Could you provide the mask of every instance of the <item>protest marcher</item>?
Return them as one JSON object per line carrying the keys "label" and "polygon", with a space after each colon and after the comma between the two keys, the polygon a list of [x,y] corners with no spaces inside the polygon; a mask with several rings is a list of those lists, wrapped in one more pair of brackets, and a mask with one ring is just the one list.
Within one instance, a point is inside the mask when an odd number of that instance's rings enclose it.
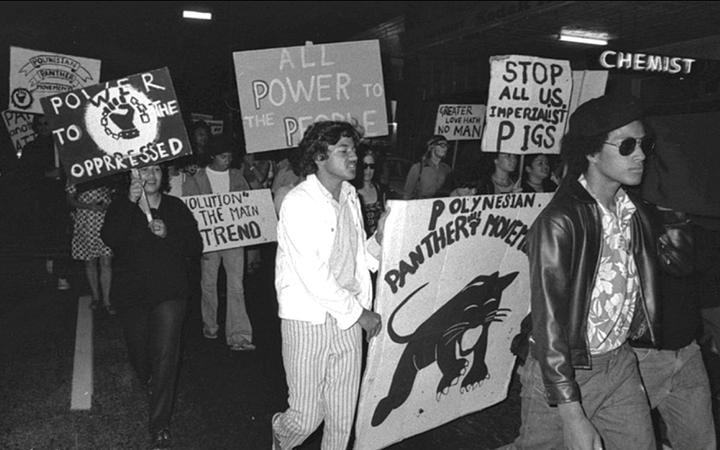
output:
{"label": "protest marcher", "polygon": [[408,172],[405,184],[403,195],[403,199],[419,199],[447,195],[449,191],[447,188],[452,169],[445,163],[441,161],[446,155],[448,147],[448,142],[442,135],[434,135],[428,141],[426,145],[426,150],[420,161],[412,165]]}
{"label": "protest marcher", "polygon": [[189,135],[193,151],[193,153],[201,165],[205,165],[209,160],[210,156],[208,153],[209,146],[212,136],[210,127],[204,120],[200,120],[193,123],[188,127]]}
{"label": "protest marcher", "polygon": [[533,224],[528,235],[528,254],[530,266],[532,330],[528,360],[520,370],[522,385],[521,399],[522,423],[519,436],[515,443],[516,448],[656,449],[649,408],[637,367],[637,360],[627,340],[655,344],[658,333],[658,319],[656,263],[656,231],[646,205],[629,194],[622,186],[637,186],[642,180],[645,154],[653,145],[641,121],[642,111],[636,98],[605,95],[582,104],[570,118],[569,132],[563,140],[561,152],[570,169],[561,187]]}
{"label": "protest marcher", "polygon": [[99,237],[105,218],[106,211],[110,204],[113,195],[112,180],[101,179],[86,182],[78,185],[71,185],[67,187],[68,201],[75,210],[73,215],[74,221],[73,236],[71,246],[73,259],[84,261],[85,271],[92,297],[91,306],[93,310],[99,309],[102,292],[102,306],[109,315],[115,315],[116,312],[110,301],[110,291],[112,280],[112,252]]}
{"label": "protest marcher", "polygon": [[493,165],[490,172],[479,180],[475,188],[475,195],[512,193],[521,191],[521,187],[518,185],[517,180],[511,176],[516,171],[518,163],[518,159],[517,155],[503,152],[496,152],[492,158]]}
{"label": "protest marcher", "polygon": [[[196,221],[192,214],[180,199],[162,194],[167,179],[160,166],[154,165],[139,169],[139,178],[133,177],[127,194],[116,196],[108,209],[101,235],[103,240],[115,253],[114,281],[111,292],[113,303],[119,312],[131,364],[143,385],[148,388],[149,408],[149,427],[154,448],[169,448],[171,443],[170,424],[179,364],[181,332],[190,290],[188,283],[189,259],[200,257],[202,244]],[[151,214],[153,220],[148,224],[147,214]]]}
{"label": "protest marcher", "polygon": [[29,212],[30,226],[43,236],[42,251],[47,255],[46,266],[48,272],[57,276],[57,290],[70,290],[69,277],[71,271],[70,250],[69,246],[71,233],[70,213],[66,199],[64,174],[55,164],[55,154],[52,133],[48,120],[44,115],[36,115],[33,119],[32,127],[37,134],[36,138],[24,148],[20,164],[20,171],[24,174],[23,178],[28,188],[24,193],[28,198],[27,205]]}
{"label": "protest marcher", "polygon": [[700,348],[695,339],[703,328],[695,285],[699,280],[694,276],[696,260],[695,237],[696,225],[692,224],[684,213],[657,207],[664,227],[658,243],[658,262],[663,275],[659,279],[659,294],[662,316],[660,339],[661,346],[657,349],[633,345],[639,364],[640,374],[647,393],[651,408],[657,408],[666,425],[667,437],[673,449],[716,449],[716,443],[709,381]]}
{"label": "protest marcher", "polygon": [[364,143],[359,145],[359,154],[360,168],[354,181],[361,204],[365,229],[367,236],[371,236],[375,232],[379,220],[385,210],[385,203],[387,196],[387,190],[378,181],[377,172],[379,167],[377,153]]}
{"label": "protest marcher", "polygon": [[322,449],[346,449],[352,427],[359,389],[362,350],[360,330],[365,330],[368,339],[374,337],[381,329],[381,317],[371,310],[372,292],[369,271],[377,268],[384,219],[379,222],[377,233],[366,241],[359,200],[350,182],[356,175],[357,158],[355,149],[361,137],[351,124],[343,122],[318,122],[308,128],[300,142],[301,172],[308,177],[287,194],[280,211],[275,283],[281,321],[282,351],[288,389],[289,409],[272,417],[273,449],[290,449],[298,446],[324,421]]}
{"label": "protest marcher", "polygon": [[191,155],[173,160],[168,163],[169,190],[167,194],[177,197],[182,197],[182,188],[186,180],[197,172],[198,167],[196,161],[197,159],[195,155]]}
{"label": "protest marcher", "polygon": [[[240,247],[204,253],[201,260],[201,285],[202,291],[201,306],[204,338],[216,339],[218,335],[217,311],[218,307],[217,281],[219,268],[222,262],[226,274],[227,292],[227,310],[225,326],[225,337],[227,345],[234,351],[247,351],[254,350],[252,327],[246,310],[244,288],[244,249]],[[230,167],[232,160],[232,153],[227,143],[213,141],[207,150],[211,162],[207,167],[199,169],[193,177],[187,179],[183,187],[183,196],[250,190],[250,188],[241,171]]]}
{"label": "protest marcher", "polygon": [[[242,163],[243,174],[251,189],[256,189],[271,188],[274,175],[273,161],[265,159],[256,159],[254,154],[244,152]],[[261,251],[262,247],[260,245],[246,247],[246,264],[247,273],[251,274],[259,270],[262,265],[262,255]]]}
{"label": "protest marcher", "polygon": [[284,186],[293,186],[297,184],[299,177],[293,169],[289,156],[290,151],[285,150],[280,151],[281,155],[276,165],[275,176],[272,182],[271,188],[273,196],[277,196],[278,190]]}
{"label": "protest marcher", "polygon": [[525,155],[524,160],[524,168],[525,176],[521,183],[522,192],[528,193],[541,192],[554,192],[557,188],[557,184],[550,179],[550,167],[549,156],[539,153],[537,154]]}
{"label": "protest marcher", "polygon": [[257,159],[254,154],[248,153],[243,154],[243,162],[242,166],[243,170],[243,174],[250,185],[251,189],[256,189],[269,188],[272,184],[274,175],[273,164],[272,160],[261,159]]}

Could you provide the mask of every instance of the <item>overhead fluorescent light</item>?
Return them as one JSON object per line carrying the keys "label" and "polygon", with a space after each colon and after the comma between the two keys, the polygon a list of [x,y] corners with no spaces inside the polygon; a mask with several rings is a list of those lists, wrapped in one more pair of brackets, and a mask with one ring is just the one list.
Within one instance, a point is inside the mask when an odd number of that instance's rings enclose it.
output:
{"label": "overhead fluorescent light", "polygon": [[208,12],[204,12],[188,10],[184,10],[183,13],[183,18],[189,19],[208,20],[212,20],[212,13]]}
{"label": "overhead fluorescent light", "polygon": [[610,39],[610,35],[606,32],[582,29],[571,27],[564,27],[560,30],[559,39],[558,40],[592,45],[604,46],[608,44],[608,40]]}
{"label": "overhead fluorescent light", "polygon": [[559,40],[563,41],[579,43],[592,45],[605,46],[608,44],[608,41],[603,39],[591,38],[561,34],[560,35]]}

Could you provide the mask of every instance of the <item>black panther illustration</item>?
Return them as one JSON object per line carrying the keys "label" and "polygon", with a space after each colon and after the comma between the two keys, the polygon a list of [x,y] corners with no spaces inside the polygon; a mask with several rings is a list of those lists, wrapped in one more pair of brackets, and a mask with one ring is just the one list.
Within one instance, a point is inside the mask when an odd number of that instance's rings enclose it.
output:
{"label": "black panther illustration", "polygon": [[[393,341],[400,344],[407,343],[396,367],[388,394],[378,403],[371,421],[371,426],[378,426],[387,418],[391,411],[401,406],[409,397],[416,377],[419,371],[436,362],[442,374],[437,389],[436,400],[448,393],[451,385],[455,385],[466,371],[468,364],[467,356],[473,355],[472,366],[461,383],[461,393],[468,392],[480,386],[489,375],[485,360],[487,348],[489,325],[493,322],[500,322],[510,310],[506,308],[499,308],[502,292],[511,284],[519,273],[515,271],[502,277],[496,272],[491,275],[481,275],[475,278],[420,325],[411,335],[399,336],[392,326],[395,315],[416,294],[429,283],[423,284],[402,301],[390,316],[387,327],[387,332]],[[465,332],[483,326],[481,334],[474,346],[466,350],[462,348],[462,339]]]}

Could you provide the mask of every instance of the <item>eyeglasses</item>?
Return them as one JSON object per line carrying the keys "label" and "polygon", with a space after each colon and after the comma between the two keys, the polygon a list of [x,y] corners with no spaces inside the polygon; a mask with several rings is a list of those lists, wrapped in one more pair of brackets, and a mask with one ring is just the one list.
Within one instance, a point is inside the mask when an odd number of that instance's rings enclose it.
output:
{"label": "eyeglasses", "polygon": [[604,143],[618,148],[620,155],[625,156],[631,155],[635,150],[638,144],[642,150],[645,154],[649,154],[654,150],[655,146],[655,141],[652,139],[647,137],[638,139],[630,137],[621,141],[621,143],[617,144],[609,142]]}
{"label": "eyeglasses", "polygon": [[375,163],[362,163],[363,170],[364,169],[369,168],[374,170],[376,165]]}

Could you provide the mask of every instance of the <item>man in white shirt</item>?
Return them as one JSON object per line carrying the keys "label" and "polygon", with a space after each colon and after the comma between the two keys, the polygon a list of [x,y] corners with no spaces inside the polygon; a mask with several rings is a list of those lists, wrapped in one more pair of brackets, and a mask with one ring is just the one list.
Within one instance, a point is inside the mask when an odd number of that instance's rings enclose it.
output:
{"label": "man in white shirt", "polygon": [[359,202],[355,189],[347,182],[355,177],[357,161],[356,146],[361,138],[352,125],[344,122],[319,122],[308,128],[299,146],[305,180],[289,192],[282,203],[278,228],[278,248],[276,262],[276,285],[281,323],[283,361],[289,390],[289,409],[272,417],[273,449],[290,449],[300,445],[324,421],[322,449],[346,449],[353,423],[359,388],[362,350],[361,329],[372,339],[381,329],[381,317],[371,310],[372,292],[369,270],[377,270],[384,219],[380,222],[377,233],[366,242]]}
{"label": "man in white shirt", "polygon": [[[201,262],[201,284],[202,292],[201,307],[203,322],[203,335],[209,339],[216,339],[218,330],[217,317],[218,298],[217,293],[217,277],[220,264],[224,265],[227,282],[227,308],[225,332],[226,341],[231,350],[240,351],[254,350],[255,346],[252,342],[252,327],[246,310],[243,285],[244,271],[244,249],[240,247],[230,249],[204,253]],[[207,150],[212,162],[205,168],[199,169],[195,175],[186,179],[183,188],[183,196],[196,195],[246,190],[250,188],[241,171],[230,167],[232,160],[232,154],[228,146],[212,143]]]}

